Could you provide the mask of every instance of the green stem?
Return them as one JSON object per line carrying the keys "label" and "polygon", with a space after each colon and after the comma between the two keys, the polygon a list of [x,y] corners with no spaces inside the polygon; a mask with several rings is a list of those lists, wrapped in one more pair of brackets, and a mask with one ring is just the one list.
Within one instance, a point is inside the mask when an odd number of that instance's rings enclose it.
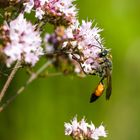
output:
{"label": "green stem", "polygon": [[2,89],[0,93],[0,102],[1,102],[10,84],[15,75],[21,64],[18,60],[14,67],[12,71],[8,77],[8,78]]}
{"label": "green stem", "polygon": [[14,95],[10,98],[3,104],[0,106],[0,111],[1,113],[4,109],[6,107],[19,95],[25,90],[25,88],[37,78],[49,65],[53,63],[52,62],[55,60],[52,60],[48,61],[39,69],[38,70],[36,73],[33,73],[25,84],[25,85],[20,88],[19,89],[16,93],[15,95]]}

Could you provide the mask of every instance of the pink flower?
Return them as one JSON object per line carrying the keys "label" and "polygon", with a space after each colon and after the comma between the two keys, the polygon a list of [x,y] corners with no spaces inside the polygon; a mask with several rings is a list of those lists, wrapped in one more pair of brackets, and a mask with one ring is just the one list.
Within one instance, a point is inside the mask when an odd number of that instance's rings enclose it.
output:
{"label": "pink flower", "polygon": [[75,140],[84,140],[82,139],[91,140],[97,140],[101,137],[107,137],[107,135],[105,129],[103,125],[101,125],[97,128],[96,129],[94,125],[91,121],[91,124],[89,124],[85,121],[84,117],[80,122],[77,121],[77,117],[73,117],[75,118],[70,122],[72,123],[66,123],[64,124],[65,130],[65,135],[69,135]]}
{"label": "pink flower", "polygon": [[43,49],[39,46],[41,46],[41,40],[40,35],[38,31],[35,31],[35,26],[34,26],[29,22],[26,21],[26,19],[24,19],[24,15],[22,14],[20,14],[16,19],[10,22],[9,29],[9,35],[10,43],[7,43],[7,44],[4,49],[4,52],[7,57],[7,66],[11,66],[11,64],[18,60],[20,61],[24,61],[24,62],[32,65],[33,67],[39,59],[40,56],[43,55]]}
{"label": "pink flower", "polygon": [[53,21],[52,17],[53,19],[55,16],[55,20],[60,19],[61,17],[61,22],[65,22],[65,21],[71,24],[72,22],[73,24],[76,20],[77,12],[76,6],[73,4],[74,0],[29,0],[28,2],[24,3],[25,8],[25,12],[30,13],[32,9],[35,10],[35,17],[36,17],[41,20],[45,14],[46,16],[47,14],[47,18],[51,17],[50,18],[50,22],[52,23]]}

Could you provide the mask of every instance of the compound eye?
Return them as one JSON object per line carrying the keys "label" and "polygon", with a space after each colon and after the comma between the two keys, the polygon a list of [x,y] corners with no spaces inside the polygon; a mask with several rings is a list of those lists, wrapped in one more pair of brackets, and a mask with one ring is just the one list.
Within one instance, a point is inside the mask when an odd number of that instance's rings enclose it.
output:
{"label": "compound eye", "polygon": [[101,57],[103,57],[107,55],[108,51],[107,50],[103,50],[99,55]]}

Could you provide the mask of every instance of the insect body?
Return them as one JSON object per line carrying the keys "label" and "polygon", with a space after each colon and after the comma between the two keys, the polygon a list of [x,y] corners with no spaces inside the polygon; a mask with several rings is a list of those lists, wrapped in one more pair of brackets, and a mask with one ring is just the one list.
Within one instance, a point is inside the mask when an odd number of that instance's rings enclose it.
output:
{"label": "insect body", "polygon": [[[110,100],[109,99],[111,95],[112,87],[112,76],[111,78],[112,72],[112,63],[111,59],[112,59],[111,55],[110,55],[108,50],[104,49],[103,49],[99,55],[99,61],[101,58],[101,69],[100,67],[101,71],[99,72],[99,76],[102,77],[102,78],[98,84],[95,90],[91,95],[90,99],[90,103],[91,103],[97,100],[103,93],[106,88],[106,100]],[[106,86],[105,88],[104,80],[106,80]]]}
{"label": "insect body", "polygon": [[105,84],[103,83],[105,79],[107,80],[106,85],[106,100],[110,100],[109,99],[111,95],[112,89],[112,82],[110,69],[109,71],[107,68],[106,73],[106,74],[101,80],[97,86],[95,90],[91,95],[90,99],[90,103],[91,103],[97,100],[103,93],[105,89]]}
{"label": "insect body", "polygon": [[95,90],[91,95],[90,102],[91,103],[95,101],[103,94],[104,90],[104,85],[102,79],[97,86]]}

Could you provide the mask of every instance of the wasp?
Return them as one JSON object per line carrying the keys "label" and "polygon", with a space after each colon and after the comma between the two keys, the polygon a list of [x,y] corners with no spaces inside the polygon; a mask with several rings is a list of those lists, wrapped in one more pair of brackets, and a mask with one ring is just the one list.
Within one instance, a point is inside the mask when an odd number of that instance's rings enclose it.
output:
{"label": "wasp", "polygon": [[[105,90],[106,89],[106,100],[110,100],[109,99],[111,95],[112,89],[112,64],[111,60],[112,56],[108,55],[108,50],[103,50],[99,55],[100,58],[104,58],[104,62],[103,62],[104,64],[102,78],[98,84],[94,91],[91,95],[90,99],[90,103],[94,102],[95,101],[100,97],[101,97],[101,96]],[[104,82],[106,79],[106,88],[104,83]]]}

